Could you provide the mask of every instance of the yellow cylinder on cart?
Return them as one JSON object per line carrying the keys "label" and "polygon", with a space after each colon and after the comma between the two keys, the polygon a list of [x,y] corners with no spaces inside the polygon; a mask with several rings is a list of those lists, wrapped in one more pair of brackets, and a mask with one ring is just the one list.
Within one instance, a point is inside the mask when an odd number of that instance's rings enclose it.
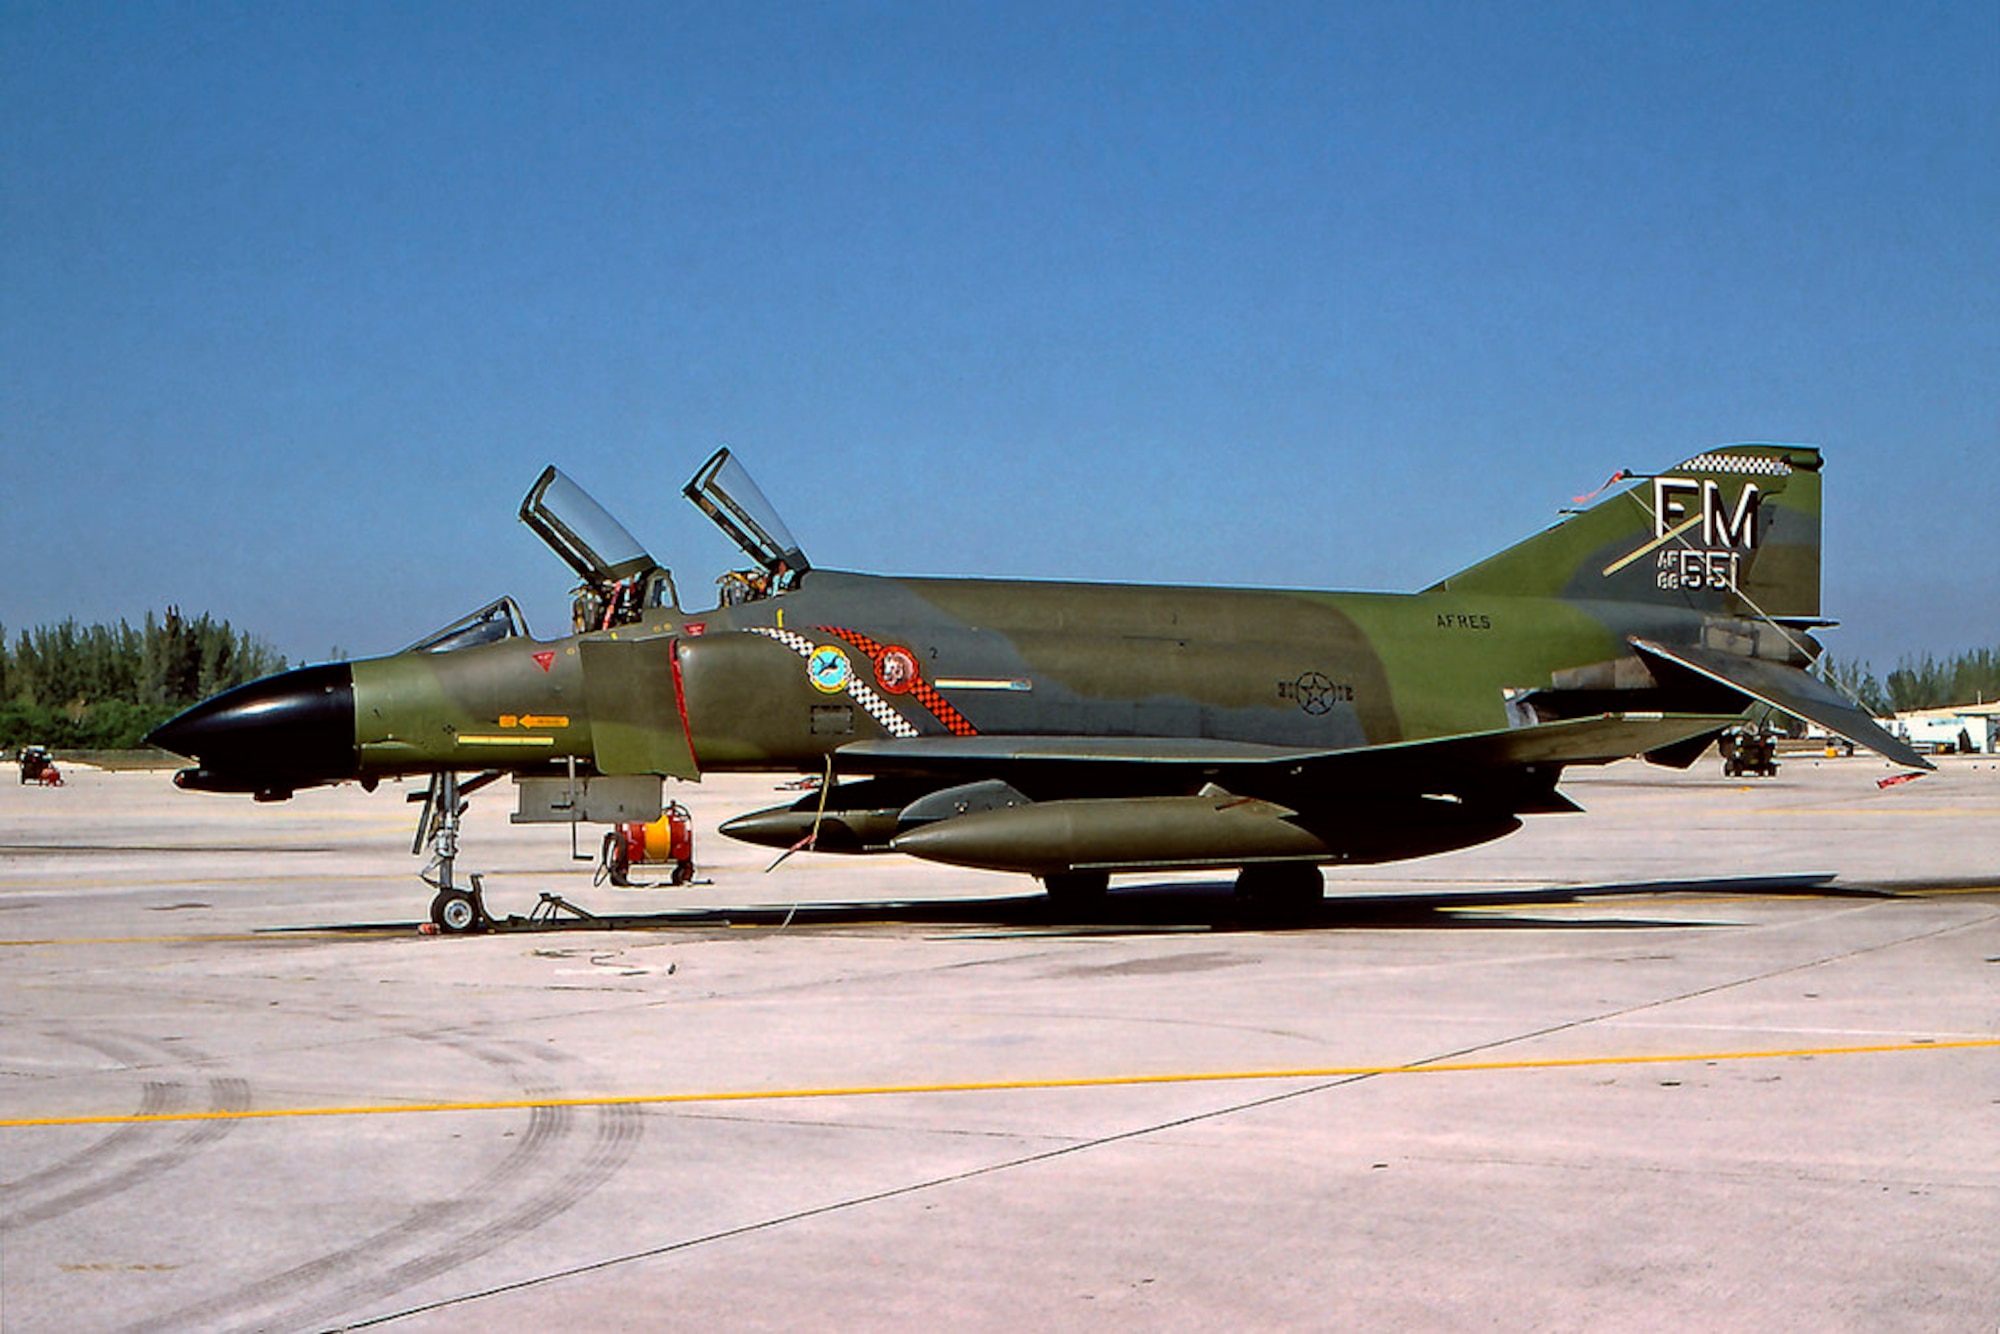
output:
{"label": "yellow cylinder on cart", "polygon": [[676,803],[669,806],[657,820],[646,824],[625,824],[618,827],[624,838],[626,858],[630,864],[677,862],[691,862],[692,831],[688,812]]}

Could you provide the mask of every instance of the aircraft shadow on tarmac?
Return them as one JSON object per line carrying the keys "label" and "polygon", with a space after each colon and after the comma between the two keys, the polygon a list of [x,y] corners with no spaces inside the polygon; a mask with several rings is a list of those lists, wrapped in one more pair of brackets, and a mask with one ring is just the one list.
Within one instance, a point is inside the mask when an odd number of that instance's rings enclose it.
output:
{"label": "aircraft shadow on tarmac", "polygon": [[[891,925],[1099,935],[1205,931],[1408,929],[1546,929],[1583,930],[1681,928],[1705,924],[1680,917],[1591,915],[1570,920],[1509,911],[1672,896],[1695,899],[1776,898],[1894,899],[1901,890],[1836,885],[1831,872],[1781,876],[1711,878],[1478,891],[1458,889],[1363,896],[1339,895],[1301,906],[1264,906],[1236,900],[1229,881],[1138,884],[1115,888],[1094,905],[1057,904],[1041,893],[951,900],[833,902],[681,909],[649,914],[565,915],[550,912],[549,895],[533,918],[510,917],[495,923],[495,930],[677,930],[725,927],[829,928]],[[371,932],[414,929],[411,923],[376,923],[299,929]]]}

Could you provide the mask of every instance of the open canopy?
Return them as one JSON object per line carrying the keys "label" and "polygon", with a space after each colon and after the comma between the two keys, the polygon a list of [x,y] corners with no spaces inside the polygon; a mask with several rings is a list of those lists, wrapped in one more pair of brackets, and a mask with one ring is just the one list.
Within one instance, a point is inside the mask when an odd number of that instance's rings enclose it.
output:
{"label": "open canopy", "polygon": [[624,526],[577,484],[552,465],[546,468],[522,502],[519,517],[586,582],[601,591],[623,582],[632,581],[660,567]]}
{"label": "open canopy", "polygon": [[776,573],[782,563],[793,576],[811,567],[786,525],[747,472],[726,447],[717,451],[697,472],[684,489],[684,494],[716,523],[751,559],[768,572]]}

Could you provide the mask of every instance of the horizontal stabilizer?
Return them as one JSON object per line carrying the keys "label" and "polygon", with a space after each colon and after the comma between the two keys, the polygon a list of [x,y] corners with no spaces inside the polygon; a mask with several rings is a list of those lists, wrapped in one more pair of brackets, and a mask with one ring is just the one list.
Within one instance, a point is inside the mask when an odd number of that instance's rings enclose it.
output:
{"label": "horizontal stabilizer", "polygon": [[1728,686],[1764,704],[1823,727],[1898,764],[1929,770],[1935,767],[1906,743],[1881,728],[1868,713],[1807,672],[1786,664],[1687,646],[1669,647],[1637,638],[1630,642],[1644,656],[1662,660]]}

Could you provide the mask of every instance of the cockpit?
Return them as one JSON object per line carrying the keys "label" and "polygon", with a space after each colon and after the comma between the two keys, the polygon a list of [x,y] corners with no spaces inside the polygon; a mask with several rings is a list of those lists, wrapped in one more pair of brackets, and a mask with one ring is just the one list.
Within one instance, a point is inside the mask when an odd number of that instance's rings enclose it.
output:
{"label": "cockpit", "polygon": [[[572,629],[578,633],[633,623],[655,609],[679,609],[678,595],[671,572],[658,564],[636,539],[592,497],[553,465],[543,472],[522,502],[520,518],[576,573],[581,582],[572,594]],[[720,605],[734,605],[779,595],[794,587],[811,566],[797,542],[750,475],[725,446],[707,460],[682,491],[752,561],[749,567],[727,571],[716,580]]]}
{"label": "cockpit", "polygon": [[716,579],[719,605],[735,605],[785,593],[811,568],[796,540],[744,467],[724,447],[709,459],[683,489],[683,493],[754,561],[752,568],[727,571]]}
{"label": "cockpit", "polygon": [[[571,592],[573,633],[603,630],[639,622],[652,612],[681,610],[672,571],[658,564],[632,534],[580,486],[551,464],[542,472],[521,503],[519,516],[581,580]],[[740,548],[751,564],[726,572],[717,578],[718,605],[731,606],[778,596],[796,587],[811,567],[802,549],[749,474],[725,447],[708,458],[682,492]],[[405,652],[439,654],[529,635],[524,616],[513,598],[501,598],[415,642]]]}
{"label": "cockpit", "polygon": [[636,622],[650,609],[677,607],[678,599],[671,572],[659,565],[635,538],[591,496],[553,465],[546,468],[522,502],[519,516],[582,580],[572,594],[572,630],[579,633]]}
{"label": "cockpit", "polygon": [[511,597],[503,597],[410,645],[404,652],[440,654],[516,637],[527,637],[529,632],[519,607]]}

